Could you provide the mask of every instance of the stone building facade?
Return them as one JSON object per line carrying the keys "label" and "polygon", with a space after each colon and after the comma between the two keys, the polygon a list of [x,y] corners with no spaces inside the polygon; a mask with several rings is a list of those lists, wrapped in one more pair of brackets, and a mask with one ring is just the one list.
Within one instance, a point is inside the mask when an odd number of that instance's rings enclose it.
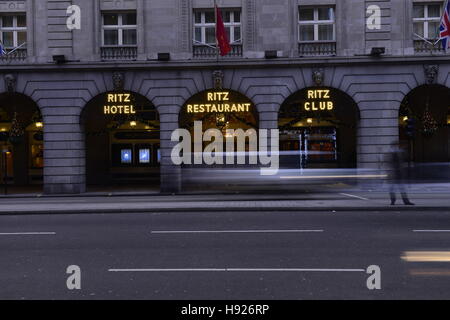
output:
{"label": "stone building facade", "polygon": [[[375,0],[218,0],[228,26],[233,26],[233,50],[229,56],[217,57],[213,48],[201,43],[208,42],[210,11],[213,7],[214,0],[24,0],[18,1],[0,1],[0,15],[6,22],[1,27],[3,44],[9,53],[0,56],[0,72],[5,80],[0,82],[0,92],[11,94],[24,95],[35,103],[43,119],[43,184],[45,193],[81,193],[86,191],[86,135],[80,118],[85,107],[98,96],[118,89],[137,94],[148,99],[158,112],[160,126],[159,130],[161,191],[178,192],[181,188],[181,168],[172,164],[170,155],[174,142],[170,141],[171,132],[179,127],[179,115],[186,101],[195,94],[214,88],[214,71],[221,71],[223,75],[222,88],[239,92],[252,101],[258,113],[258,127],[267,129],[278,128],[280,107],[292,95],[306,88],[321,86],[342,92],[352,99],[359,111],[356,133],[356,164],[358,168],[381,168],[383,154],[388,152],[391,143],[399,139],[400,106],[411,92],[424,86],[448,88],[450,84],[450,57],[431,39],[436,20],[436,5],[442,9],[443,1]],[[66,9],[74,5],[81,9],[81,29],[68,29],[67,19],[74,12]],[[367,20],[377,15],[378,6],[381,25],[367,26]],[[441,147],[448,151],[446,161],[450,160],[450,140],[448,135]],[[27,44],[16,49],[25,35]],[[26,16],[26,23],[21,22],[20,14]]]}

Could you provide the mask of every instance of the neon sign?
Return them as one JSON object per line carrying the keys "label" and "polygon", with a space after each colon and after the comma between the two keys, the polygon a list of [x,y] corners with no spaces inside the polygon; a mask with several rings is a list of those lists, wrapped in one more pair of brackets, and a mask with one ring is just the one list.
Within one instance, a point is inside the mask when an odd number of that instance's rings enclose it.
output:
{"label": "neon sign", "polygon": [[107,94],[107,99],[106,103],[103,108],[104,114],[136,114],[135,107],[133,104],[131,94],[127,93],[114,93],[112,94]]}
{"label": "neon sign", "polygon": [[318,90],[307,90],[307,99],[303,106],[304,110],[308,112],[317,111],[330,111],[334,110],[334,103],[331,99],[330,90],[324,89]]}
{"label": "neon sign", "polygon": [[187,104],[186,107],[187,113],[227,113],[250,112],[251,104],[252,103],[231,101],[230,92],[224,91],[220,92],[206,92],[206,103],[192,104]]}

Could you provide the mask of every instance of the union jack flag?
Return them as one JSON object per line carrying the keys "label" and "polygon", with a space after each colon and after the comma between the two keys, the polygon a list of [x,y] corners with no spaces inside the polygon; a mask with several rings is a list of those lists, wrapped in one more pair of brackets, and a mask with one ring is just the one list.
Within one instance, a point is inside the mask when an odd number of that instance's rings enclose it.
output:
{"label": "union jack flag", "polygon": [[450,2],[446,0],[444,10],[439,30],[440,30],[440,39],[442,42],[444,50],[446,50],[450,48]]}

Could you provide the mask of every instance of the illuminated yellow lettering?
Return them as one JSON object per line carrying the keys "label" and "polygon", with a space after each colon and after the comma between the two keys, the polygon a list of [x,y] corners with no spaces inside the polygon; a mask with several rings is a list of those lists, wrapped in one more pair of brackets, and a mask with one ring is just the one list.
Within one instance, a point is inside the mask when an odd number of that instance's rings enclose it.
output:
{"label": "illuminated yellow lettering", "polygon": [[229,97],[227,96],[229,96],[229,92],[223,92],[222,94],[224,95],[223,100],[224,101],[229,101]]}
{"label": "illuminated yellow lettering", "polygon": [[310,111],[311,110],[310,107],[311,103],[309,102],[305,102],[304,107],[304,108],[306,111]]}
{"label": "illuminated yellow lettering", "polygon": [[208,92],[207,95],[207,100],[210,101],[214,101],[214,97],[213,93]]}
{"label": "illuminated yellow lettering", "polygon": [[314,95],[314,91],[312,90],[308,90],[308,99],[314,99],[315,98]]}
{"label": "illuminated yellow lettering", "polygon": [[128,94],[124,94],[125,96],[124,102],[131,102],[130,97],[132,95]]}
{"label": "illuminated yellow lettering", "polygon": [[330,95],[329,94],[330,90],[324,90],[324,94],[323,98],[328,99],[330,99]]}
{"label": "illuminated yellow lettering", "polygon": [[330,101],[329,101],[327,105],[327,109],[329,110],[333,110],[334,108],[334,103]]}

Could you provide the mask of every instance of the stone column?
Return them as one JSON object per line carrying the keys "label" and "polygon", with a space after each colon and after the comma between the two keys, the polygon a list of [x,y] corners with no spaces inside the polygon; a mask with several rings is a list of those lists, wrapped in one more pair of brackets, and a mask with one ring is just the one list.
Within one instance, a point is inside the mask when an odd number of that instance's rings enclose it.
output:
{"label": "stone column", "polygon": [[168,107],[167,106],[159,108],[160,118],[160,135],[161,169],[160,178],[161,176],[160,187],[161,193],[180,193],[182,188],[181,181],[181,167],[172,163],[171,156],[172,148],[178,143],[171,141],[171,133],[179,127],[178,121],[179,117],[180,107],[178,106]]}
{"label": "stone column", "polygon": [[364,101],[359,104],[361,117],[358,128],[357,146],[358,160],[358,168],[379,169],[384,169],[385,155],[389,152],[390,146],[393,141],[397,142],[399,137],[398,118],[398,109],[399,103],[395,101]]}
{"label": "stone column", "polygon": [[79,120],[81,108],[77,107],[60,105],[56,106],[43,106],[42,111],[44,123],[44,193],[49,194],[73,194],[82,193],[86,191],[85,166],[85,150],[84,135]]}

